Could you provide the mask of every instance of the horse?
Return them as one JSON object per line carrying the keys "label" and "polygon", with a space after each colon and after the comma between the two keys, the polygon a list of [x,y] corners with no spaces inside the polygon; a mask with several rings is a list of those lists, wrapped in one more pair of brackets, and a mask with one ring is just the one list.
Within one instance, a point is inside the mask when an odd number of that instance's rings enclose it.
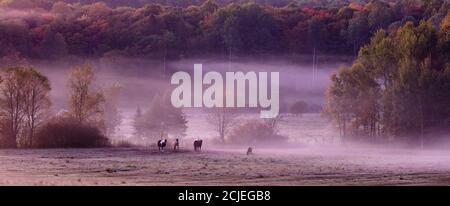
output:
{"label": "horse", "polygon": [[167,140],[168,139],[163,139],[165,140],[158,140],[157,144],[158,146],[158,150],[164,152],[164,147],[166,146]]}
{"label": "horse", "polygon": [[179,149],[179,139],[175,139],[175,140],[173,148],[174,151],[178,151]]}
{"label": "horse", "polygon": [[247,155],[249,155],[253,154],[252,149],[253,151],[252,147],[249,147],[247,150]]}
{"label": "horse", "polygon": [[197,151],[201,151],[202,143],[203,140],[199,139],[195,139],[193,145],[194,143],[194,150]]}

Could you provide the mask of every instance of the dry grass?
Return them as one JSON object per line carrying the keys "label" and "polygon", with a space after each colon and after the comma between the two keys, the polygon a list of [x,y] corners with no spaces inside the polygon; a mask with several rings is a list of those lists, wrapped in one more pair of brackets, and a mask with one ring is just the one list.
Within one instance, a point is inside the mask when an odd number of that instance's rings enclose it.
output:
{"label": "dry grass", "polygon": [[7,185],[404,185],[417,184],[446,185],[450,184],[450,156],[448,152],[420,152],[409,150],[333,149],[293,149],[278,151],[267,149],[255,149],[255,155],[245,156],[245,149],[212,149],[197,153],[189,150],[185,150],[175,153],[168,149],[163,153],[158,152],[155,148],[137,148],[132,148],[71,149],[0,150],[0,185]]}

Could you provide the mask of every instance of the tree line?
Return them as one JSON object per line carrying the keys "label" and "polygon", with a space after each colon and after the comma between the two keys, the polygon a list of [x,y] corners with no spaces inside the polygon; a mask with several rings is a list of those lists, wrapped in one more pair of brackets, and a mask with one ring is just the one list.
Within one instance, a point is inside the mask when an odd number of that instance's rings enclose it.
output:
{"label": "tree line", "polygon": [[68,109],[56,112],[52,109],[50,95],[51,87],[50,82],[46,76],[31,66],[11,66],[1,69],[0,75],[0,147],[15,148],[58,147],[86,147],[107,146],[109,142],[107,136],[111,135],[119,124],[121,118],[117,108],[117,100],[120,87],[116,85],[103,88],[95,88],[94,82],[95,78],[94,72],[88,64],[71,70],[67,80],[67,86],[69,90],[68,101]]}
{"label": "tree line", "polygon": [[104,57],[119,55],[134,57],[163,58],[180,58],[197,55],[212,54],[222,55],[227,58],[231,55],[288,54],[325,54],[356,55],[360,47],[366,44],[377,30],[382,29],[389,31],[395,30],[409,22],[417,24],[422,20],[429,20],[435,29],[450,9],[448,3],[443,0],[413,0],[385,1],[378,0],[362,1],[337,1],[329,6],[325,4],[312,4],[307,1],[290,1],[282,5],[260,3],[238,3],[207,0],[198,4],[177,6],[168,4],[159,4],[155,1],[136,7],[111,7],[104,3],[81,4],[61,1],[37,4],[42,1],[14,1],[4,1],[0,6],[0,56],[4,61],[23,58],[54,59],[73,56],[84,57]]}
{"label": "tree line", "polygon": [[395,30],[378,30],[369,43],[360,49],[357,58],[350,67],[344,66],[330,78],[332,82],[327,91],[327,103],[324,113],[338,123],[343,139],[357,137],[368,140],[405,139],[422,146],[443,132],[447,133],[450,126],[450,12],[435,28],[433,20],[421,21],[417,26],[413,22],[409,22]]}

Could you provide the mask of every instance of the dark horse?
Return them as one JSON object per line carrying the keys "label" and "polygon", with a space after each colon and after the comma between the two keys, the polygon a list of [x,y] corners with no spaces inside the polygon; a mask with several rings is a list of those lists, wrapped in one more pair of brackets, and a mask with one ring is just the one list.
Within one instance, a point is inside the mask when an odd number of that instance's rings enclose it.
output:
{"label": "dark horse", "polygon": [[202,144],[202,140],[200,139],[195,139],[193,145],[194,143],[194,150],[197,151],[201,151]]}
{"label": "dark horse", "polygon": [[164,147],[166,146],[167,140],[168,139],[163,139],[165,140],[158,140],[157,144],[158,146],[159,151],[164,151]]}
{"label": "dark horse", "polygon": [[173,148],[174,151],[178,151],[179,149],[179,139],[175,139],[175,140]]}
{"label": "dark horse", "polygon": [[245,154],[249,155],[253,154],[253,149],[254,148],[250,147],[247,149],[247,153]]}

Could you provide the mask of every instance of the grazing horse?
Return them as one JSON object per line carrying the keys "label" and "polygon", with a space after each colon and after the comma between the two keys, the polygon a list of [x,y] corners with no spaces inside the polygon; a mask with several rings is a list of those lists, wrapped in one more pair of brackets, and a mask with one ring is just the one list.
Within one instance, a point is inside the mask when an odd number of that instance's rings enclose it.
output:
{"label": "grazing horse", "polygon": [[195,139],[193,145],[194,143],[194,150],[197,151],[201,151],[202,144],[202,140],[200,139]]}
{"label": "grazing horse", "polygon": [[166,146],[167,140],[168,139],[163,139],[165,140],[158,140],[157,144],[158,146],[159,151],[165,152],[164,151],[164,147]]}
{"label": "grazing horse", "polygon": [[179,139],[175,139],[175,140],[173,148],[174,151],[178,151],[179,149]]}
{"label": "grazing horse", "polygon": [[252,151],[253,150],[252,147],[249,147],[247,150],[247,155],[249,155],[253,154]]}

